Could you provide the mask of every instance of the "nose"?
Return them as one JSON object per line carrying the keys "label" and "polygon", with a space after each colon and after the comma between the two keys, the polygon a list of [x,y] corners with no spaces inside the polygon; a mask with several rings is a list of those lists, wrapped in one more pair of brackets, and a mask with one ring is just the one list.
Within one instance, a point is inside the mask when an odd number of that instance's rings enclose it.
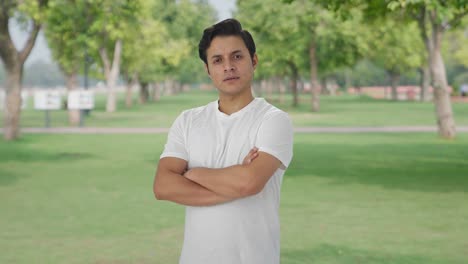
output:
{"label": "nose", "polygon": [[227,61],[224,66],[224,72],[228,72],[233,71],[235,70],[235,66],[234,65],[231,61]]}

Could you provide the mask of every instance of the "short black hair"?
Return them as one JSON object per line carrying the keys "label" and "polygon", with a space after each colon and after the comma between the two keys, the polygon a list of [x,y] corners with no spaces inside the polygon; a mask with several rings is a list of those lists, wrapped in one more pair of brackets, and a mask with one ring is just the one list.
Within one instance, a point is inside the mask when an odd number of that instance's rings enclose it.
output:
{"label": "short black hair", "polygon": [[240,36],[249,51],[252,60],[256,51],[256,47],[253,39],[251,35],[247,30],[243,30],[240,22],[235,19],[231,18],[222,21],[212,26],[207,28],[203,31],[203,35],[199,43],[199,55],[200,59],[204,61],[205,64],[207,64],[207,55],[206,53],[213,39],[217,36]]}

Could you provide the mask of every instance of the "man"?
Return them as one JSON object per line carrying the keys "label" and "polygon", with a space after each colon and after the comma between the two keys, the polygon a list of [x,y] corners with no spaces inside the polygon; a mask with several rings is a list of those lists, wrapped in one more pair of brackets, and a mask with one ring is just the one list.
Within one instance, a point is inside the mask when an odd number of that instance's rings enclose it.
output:
{"label": "man", "polygon": [[206,71],[218,91],[219,99],[204,106],[184,111],[175,121],[169,132],[168,140],[159,162],[154,183],[154,192],[157,199],[175,202],[186,206],[184,243],[180,259],[181,264],[273,264],[280,262],[280,232],[278,211],[282,177],[292,158],[292,146],[293,138],[292,125],[288,115],[260,98],[254,98],[251,91],[251,83],[258,60],[253,39],[248,31],[243,30],[239,22],[233,19],[227,19],[204,30],[203,36],[199,44],[199,55],[204,62]]}

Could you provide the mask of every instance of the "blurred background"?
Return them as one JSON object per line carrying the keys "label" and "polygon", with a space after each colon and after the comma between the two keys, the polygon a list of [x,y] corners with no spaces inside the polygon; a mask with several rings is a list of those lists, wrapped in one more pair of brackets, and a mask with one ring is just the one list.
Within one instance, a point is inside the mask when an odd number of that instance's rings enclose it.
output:
{"label": "blurred background", "polygon": [[[298,106],[300,100],[310,96],[310,110],[317,113],[320,109],[320,95],[359,94],[377,99],[434,102],[436,113],[434,117],[440,136],[451,139],[456,135],[452,101],[464,101],[468,92],[468,35],[465,0],[447,3],[436,1],[415,1],[411,4],[401,1],[359,1],[344,3],[337,1],[151,1],[42,1],[7,1],[3,3],[2,60],[0,79],[2,86],[1,103],[8,109],[4,115],[5,138],[15,139],[18,134],[21,117],[20,100],[25,110],[37,90],[58,90],[63,111],[69,109],[69,126],[80,125],[80,116],[76,109],[67,108],[68,92],[86,88],[106,98],[106,112],[118,111],[119,95],[124,94],[124,105],[129,110],[135,103],[142,104],[159,100],[160,96],[192,90],[214,90],[197,55],[197,43],[204,28],[223,19],[235,17],[241,20],[245,28],[251,31],[257,43],[261,66],[256,72],[253,89],[256,95],[272,100],[274,94],[291,94],[293,106]],[[25,121],[23,126],[34,126]]]}
{"label": "blurred background", "polygon": [[218,95],[205,72],[197,48],[203,29],[226,18],[236,17],[255,38],[259,59],[252,88],[255,96],[262,97],[290,114],[295,130],[293,161],[285,173],[281,193],[281,263],[337,263],[466,264],[468,259],[468,62],[468,0],[350,0],[239,0],[235,1],[193,0],[0,0],[0,108],[2,112],[0,150],[0,263],[177,263],[183,240],[184,208],[177,204],[155,200],[152,189],[155,170],[172,122],[184,110],[214,101]]}

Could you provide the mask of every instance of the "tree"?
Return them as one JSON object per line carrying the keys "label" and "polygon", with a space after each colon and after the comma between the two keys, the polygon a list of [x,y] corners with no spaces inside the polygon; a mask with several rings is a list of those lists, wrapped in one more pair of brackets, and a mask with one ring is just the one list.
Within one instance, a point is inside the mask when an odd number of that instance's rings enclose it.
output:
{"label": "tree", "polygon": [[[4,136],[5,140],[13,140],[19,137],[19,127],[21,108],[21,95],[23,66],[31,51],[34,45],[47,9],[47,0],[36,0],[12,1],[0,1],[0,56],[3,62],[4,67],[6,71],[6,105],[4,113]],[[29,28],[29,36],[22,49],[18,51],[11,38],[9,30],[9,24],[11,20],[16,18],[23,22],[23,25]]]}
{"label": "tree", "polygon": [[401,15],[405,20],[418,22],[420,33],[425,45],[429,59],[430,70],[432,79],[431,82],[434,89],[434,100],[438,132],[441,137],[448,139],[454,138],[456,134],[455,125],[449,91],[447,85],[446,71],[441,51],[441,47],[443,36],[446,31],[457,27],[462,19],[468,14],[468,3],[464,0],[398,0],[387,1],[365,0],[355,0],[346,2],[337,0],[320,1],[322,5],[335,10],[342,10],[346,11],[351,5],[359,5],[364,11],[369,19],[366,21],[372,21],[377,17],[385,16],[390,13]]}
{"label": "tree", "polygon": [[101,61],[100,65],[104,73],[108,92],[107,96],[106,109],[107,113],[116,111],[116,95],[115,88],[120,72],[120,68],[123,45],[127,40],[127,33],[131,31],[138,21],[137,17],[141,9],[141,2],[136,0],[95,0],[88,11],[92,14],[89,17],[89,30],[90,38],[88,44],[96,61]]}
{"label": "tree", "polygon": [[170,33],[173,39],[187,42],[187,54],[181,57],[181,60],[178,66],[174,69],[174,73],[177,80],[183,84],[200,82],[208,79],[203,66],[203,63],[198,56],[198,43],[205,28],[213,24],[216,20],[216,13],[212,6],[205,0],[192,1],[186,0],[176,1],[176,3],[173,14],[165,19]]}
{"label": "tree", "polygon": [[392,90],[392,99],[397,101],[397,87],[401,76],[404,72],[408,72],[420,66],[422,62],[421,50],[423,45],[421,40],[418,35],[418,29],[416,23],[404,24],[400,23],[395,19],[388,17],[374,23],[371,27],[372,37],[370,38],[371,46],[368,55],[375,63],[385,69],[390,78]]}
{"label": "tree", "polygon": [[[468,4],[466,1],[450,0],[444,1],[440,0],[414,0],[406,2],[394,1],[389,3],[388,8],[396,12],[404,12],[410,19],[418,21],[429,56],[431,74],[432,78],[432,85],[434,89],[434,99],[439,135],[444,138],[451,139],[455,137],[456,131],[449,91],[447,82],[445,65],[442,57],[441,46],[444,32],[450,28],[456,27],[463,17],[468,14]],[[425,23],[428,16],[429,23]],[[420,14],[415,17],[414,14]]]}
{"label": "tree", "polygon": [[[89,1],[59,0],[51,0],[50,5],[50,11],[46,21],[45,34],[54,59],[59,65],[66,78],[66,87],[69,92],[77,89],[77,78],[86,57],[88,15]],[[70,125],[79,125],[80,121],[80,110],[68,110],[69,122]]]}
{"label": "tree", "polygon": [[135,24],[131,31],[128,32],[126,38],[126,46],[122,54],[122,70],[124,78],[127,82],[126,105],[129,108],[132,104],[132,87],[141,82],[140,89],[140,103],[146,103],[149,98],[149,93],[148,86],[152,79],[157,76],[161,65],[162,57],[165,51],[163,47],[167,44],[168,38],[168,33],[165,25],[153,17],[153,12],[159,2],[155,1],[141,1],[141,11],[137,17],[138,23]]}
{"label": "tree", "polygon": [[[270,0],[269,2],[261,1],[240,1],[238,8],[238,17],[243,23],[243,27],[251,32],[256,41],[259,60],[259,66],[256,70],[256,78],[264,79],[279,76],[289,75],[291,91],[293,95],[292,105],[297,107],[298,103],[297,79],[299,79],[300,71],[305,69],[308,61],[307,57],[302,56],[305,52],[306,40],[303,36],[296,18],[294,7],[285,4]],[[268,85],[265,81],[262,86]]]}
{"label": "tree", "polygon": [[165,24],[170,34],[170,38],[182,48],[185,42],[185,49],[179,61],[174,60],[178,54],[174,52],[172,60],[168,57],[165,61],[166,84],[177,82],[179,87],[183,84],[200,82],[208,79],[202,63],[198,56],[198,43],[201,37],[203,30],[214,23],[216,18],[215,11],[211,5],[205,0],[192,1],[188,0],[183,0],[179,1],[168,1],[158,14],[159,19]]}
{"label": "tree", "polygon": [[272,1],[268,4],[263,0],[239,1],[239,14],[247,22],[246,27],[251,28],[260,35],[259,43],[264,45],[259,51],[260,55],[263,49],[266,56],[260,56],[260,62],[267,61],[275,69],[271,72],[284,72],[283,67],[288,66],[291,76],[292,90],[295,99],[293,104],[297,105],[296,79],[308,69],[310,78],[312,94],[311,111],[318,111],[320,107],[319,100],[321,89],[319,82],[319,75],[326,75],[340,68],[354,65],[365,49],[365,42],[362,37],[366,35],[355,25],[359,22],[360,16],[358,10],[354,10],[354,19],[344,20],[332,12],[310,1],[293,1],[289,4],[284,2]]}
{"label": "tree", "polygon": [[[204,71],[200,63],[194,64],[196,57],[196,46],[192,43],[197,43],[198,39],[195,39],[194,35],[200,37],[201,27],[207,26],[199,24],[206,20],[210,13],[199,9],[199,2],[185,1],[143,1],[144,7],[138,18],[138,24],[134,27],[123,54],[123,71],[129,76],[128,81],[130,82],[137,77],[140,83],[140,103],[146,103],[149,99],[150,94],[149,87],[152,83],[155,86],[153,99],[159,95],[159,82],[165,80],[181,79],[180,75],[185,74],[188,81],[195,81],[192,79]],[[187,69],[187,64],[194,67]],[[131,101],[127,98],[127,102]]]}

